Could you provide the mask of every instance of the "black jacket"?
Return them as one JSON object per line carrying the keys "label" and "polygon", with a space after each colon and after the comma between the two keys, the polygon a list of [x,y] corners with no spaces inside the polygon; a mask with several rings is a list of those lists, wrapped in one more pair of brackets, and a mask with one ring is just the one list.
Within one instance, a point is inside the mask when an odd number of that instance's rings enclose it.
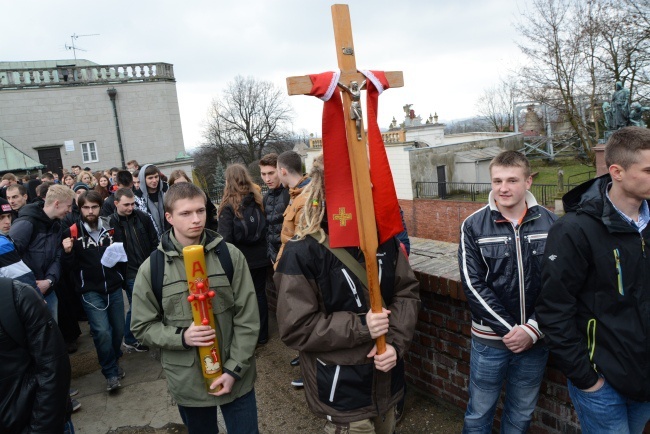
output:
{"label": "black jacket", "polygon": [[516,227],[499,212],[490,192],[489,204],[469,216],[462,224],[458,256],[462,285],[472,313],[472,334],[480,338],[499,340],[515,326],[520,324],[535,342],[541,336],[536,320],[534,306],[541,288],[540,275],[547,234],[557,216],[538,204],[532,194],[526,193],[528,210],[520,225]]}
{"label": "black jacket", "polygon": [[559,367],[575,386],[581,389],[592,387],[598,380],[597,372],[603,374],[608,383],[627,398],[639,401],[650,401],[650,249],[646,246],[650,241],[650,226],[645,228],[642,235],[621,217],[604,194],[611,179],[607,174],[583,184],[566,194],[563,199],[566,215],[557,222],[549,233],[542,274],[543,288],[536,308],[541,328],[545,334]]}
{"label": "black jacket", "polygon": [[123,242],[128,260],[126,274],[126,279],[134,279],[140,266],[158,246],[158,238],[157,233],[150,216],[141,211],[134,209],[130,216],[119,216],[116,211],[110,218],[109,223],[110,227],[114,229],[116,240]]}
{"label": "black jacket", "polygon": [[[218,233],[223,237],[225,241],[235,245],[245,256],[249,269],[261,268],[271,265],[266,253],[266,237],[263,233],[258,241],[253,244],[244,244],[235,242],[234,237],[234,219],[237,218],[232,207],[228,205],[222,210],[218,220]],[[251,204],[254,200],[253,194],[250,194],[243,198],[241,207],[244,207]]]}
{"label": "black jacket", "polygon": [[65,421],[71,374],[70,363],[63,337],[39,293],[32,288],[14,280],[13,288],[15,305],[19,318],[24,326],[26,337],[25,343],[17,344],[0,325],[0,430],[3,434],[26,433],[62,433]]}
{"label": "black jacket", "polygon": [[[106,267],[101,264],[102,255],[110,245],[120,240],[114,238],[114,230],[109,227],[108,219],[103,219],[102,226],[97,242],[90,235],[88,229],[81,220],[76,222],[78,236],[73,242],[73,248],[69,254],[64,253],[62,257],[68,269],[72,271],[76,291],[81,294],[89,292],[108,294],[122,288],[127,263],[119,262],[113,267]],[[70,237],[69,228],[64,230],[63,238]]]}
{"label": "black jacket", "polygon": [[271,189],[264,195],[263,203],[267,222],[267,256],[274,263],[281,245],[281,234],[284,217],[283,216],[284,212],[290,201],[289,189],[281,185],[277,188]]}
{"label": "black jacket", "polygon": [[60,221],[50,219],[39,204],[30,204],[25,206],[20,210],[19,217],[11,226],[10,235],[13,240],[19,254],[25,263],[34,273],[36,280],[52,279],[54,285],[59,281],[61,273],[60,258],[62,253],[61,240],[61,226]]}

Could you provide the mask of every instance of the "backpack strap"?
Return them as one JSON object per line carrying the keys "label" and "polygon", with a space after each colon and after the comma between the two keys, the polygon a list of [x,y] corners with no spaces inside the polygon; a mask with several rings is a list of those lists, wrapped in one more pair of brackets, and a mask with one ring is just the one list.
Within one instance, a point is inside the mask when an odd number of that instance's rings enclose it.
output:
{"label": "backpack strap", "polygon": [[19,317],[16,309],[14,297],[13,282],[10,278],[0,278],[0,324],[7,335],[13,339],[20,347],[25,347],[26,339],[26,335],[24,327]]}
{"label": "backpack strap", "polygon": [[[160,249],[155,249],[150,256],[151,284],[152,290],[159,306],[162,312],[162,292],[164,272],[165,263],[164,258],[164,254]],[[221,240],[217,245],[215,251],[231,287],[234,274],[234,268],[230,254],[225,241]]]}

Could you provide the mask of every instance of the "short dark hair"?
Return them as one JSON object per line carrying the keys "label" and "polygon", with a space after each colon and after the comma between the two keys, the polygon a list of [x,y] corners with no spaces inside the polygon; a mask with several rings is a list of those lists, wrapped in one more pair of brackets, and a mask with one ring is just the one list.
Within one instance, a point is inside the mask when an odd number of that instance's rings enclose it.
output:
{"label": "short dark hair", "polygon": [[140,166],[136,160],[130,160],[129,162],[128,160],[126,164],[129,165],[137,166],[139,168]]}
{"label": "short dark hair", "polygon": [[46,172],[47,173],[43,173],[41,177],[42,180],[53,181],[54,181],[54,177],[52,173]]}
{"label": "short dark hair", "polygon": [[140,170],[138,169],[136,170],[132,173],[133,178],[134,177],[139,177],[139,174]]}
{"label": "short dark hair", "polygon": [[15,184],[7,187],[7,191],[10,189],[17,189],[20,195],[26,195],[28,194],[27,189],[24,185],[19,184]]}
{"label": "short dark hair", "polygon": [[164,208],[165,212],[172,213],[175,202],[184,199],[192,199],[200,196],[205,201],[207,200],[204,192],[197,186],[191,183],[176,183],[170,187],[164,196]]}
{"label": "short dark hair", "polygon": [[82,193],[80,195],[77,199],[77,204],[80,209],[86,202],[91,203],[95,203],[101,206],[103,202],[102,198],[100,193],[94,190],[90,190]]}
{"label": "short dark hair", "polygon": [[493,158],[489,165],[490,174],[494,166],[509,167],[521,167],[524,171],[524,175],[527,180],[531,173],[531,169],[529,161],[526,156],[519,152],[510,150],[508,151],[504,151],[499,154]]}
{"label": "short dark hair", "polygon": [[158,168],[154,165],[148,165],[145,170],[145,178],[154,174],[159,174],[159,172]]}
{"label": "short dark hair", "polygon": [[302,172],[302,160],[299,154],[294,151],[286,151],[277,156],[277,166],[287,169],[291,173],[300,175]]}
{"label": "short dark hair", "polygon": [[121,170],[117,167],[113,167],[109,170],[111,174],[114,172],[118,172]]}
{"label": "short dark hair", "polygon": [[131,188],[123,187],[124,188],[119,188],[114,194],[114,199],[115,203],[120,201],[122,197],[132,198],[136,197],[131,189]]}
{"label": "short dark hair", "polygon": [[278,156],[276,153],[270,153],[265,155],[261,158],[259,162],[259,166],[270,166],[275,167],[277,166]]}
{"label": "short dark hair", "polygon": [[130,188],[133,184],[133,178],[131,173],[127,170],[120,170],[117,174],[116,179],[113,181],[115,182],[119,185]]}
{"label": "short dark hair", "polygon": [[43,199],[45,199],[48,190],[51,185],[54,185],[54,183],[49,181],[44,181],[36,187],[35,191],[37,196]]}
{"label": "short dark hair", "polygon": [[646,150],[650,149],[650,129],[633,126],[628,126],[620,129],[614,132],[610,137],[605,147],[605,161],[608,168],[614,164],[620,165],[623,169],[627,169],[638,160],[638,152],[642,150]]}

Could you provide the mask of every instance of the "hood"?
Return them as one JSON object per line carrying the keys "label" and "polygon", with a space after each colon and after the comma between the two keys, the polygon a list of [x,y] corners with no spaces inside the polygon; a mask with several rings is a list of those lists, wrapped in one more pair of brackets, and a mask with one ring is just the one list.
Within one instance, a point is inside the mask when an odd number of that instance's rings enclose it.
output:
{"label": "hood", "polygon": [[26,205],[20,209],[19,213],[19,217],[29,217],[41,222],[47,226],[50,226],[53,222],[53,220],[49,218],[45,212],[44,212],[42,204],[35,203]]}
{"label": "hood", "polygon": [[295,187],[289,189],[291,199],[292,199],[298,196],[303,190],[306,185],[308,185],[311,180],[311,178],[304,176],[300,181]]}
{"label": "hood", "polygon": [[[138,177],[140,181],[140,189],[144,196],[148,196],[148,191],[146,185],[145,179],[146,179],[145,173],[147,168],[153,164],[144,164],[146,165],[142,166],[139,172]],[[158,192],[161,192],[162,184],[162,179],[159,179],[159,181],[157,189]]]}

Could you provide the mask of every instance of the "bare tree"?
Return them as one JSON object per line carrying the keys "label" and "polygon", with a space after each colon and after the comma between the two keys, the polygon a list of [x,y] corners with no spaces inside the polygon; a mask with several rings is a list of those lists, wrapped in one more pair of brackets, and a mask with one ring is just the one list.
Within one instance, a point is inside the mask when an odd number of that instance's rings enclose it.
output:
{"label": "bare tree", "polygon": [[268,81],[260,81],[250,77],[237,76],[227,87],[219,98],[214,98],[209,109],[204,131],[205,146],[213,149],[221,163],[226,165],[232,162],[239,162],[249,165],[260,159],[264,153],[285,150],[292,142],[290,128],[292,117],[292,110],[284,93]]}
{"label": "bare tree", "polygon": [[501,79],[500,84],[485,89],[483,93],[477,102],[477,109],[479,114],[491,127],[494,131],[501,132],[509,132],[514,131],[514,109],[513,104],[516,97],[516,80],[512,78]]}

